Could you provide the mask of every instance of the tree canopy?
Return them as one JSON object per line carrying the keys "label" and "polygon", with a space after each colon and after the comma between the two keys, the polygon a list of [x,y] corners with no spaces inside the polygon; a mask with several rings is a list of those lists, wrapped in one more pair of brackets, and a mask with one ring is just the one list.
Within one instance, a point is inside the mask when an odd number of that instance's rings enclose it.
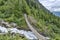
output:
{"label": "tree canopy", "polygon": [[23,14],[25,13],[29,16],[35,17],[34,18],[36,21],[37,19],[37,23],[33,26],[35,26],[35,29],[36,27],[38,31],[43,35],[51,37],[51,40],[60,40],[59,36],[60,38],[60,18],[54,15],[48,10],[40,3],[39,2],[38,0],[0,0],[0,19],[2,19],[9,22],[14,22],[18,24],[21,29],[25,29],[28,30],[28,28],[25,21]]}

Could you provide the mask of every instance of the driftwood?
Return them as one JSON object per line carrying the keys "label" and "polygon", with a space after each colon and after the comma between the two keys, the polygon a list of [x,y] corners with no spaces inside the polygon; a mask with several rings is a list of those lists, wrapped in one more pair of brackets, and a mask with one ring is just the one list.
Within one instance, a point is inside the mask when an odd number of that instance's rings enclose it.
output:
{"label": "driftwood", "polygon": [[37,29],[34,29],[28,20],[27,16],[28,15],[24,14],[24,17],[27,24],[30,29],[35,35],[39,40],[45,40],[49,39],[45,37],[40,34],[35,30]]}

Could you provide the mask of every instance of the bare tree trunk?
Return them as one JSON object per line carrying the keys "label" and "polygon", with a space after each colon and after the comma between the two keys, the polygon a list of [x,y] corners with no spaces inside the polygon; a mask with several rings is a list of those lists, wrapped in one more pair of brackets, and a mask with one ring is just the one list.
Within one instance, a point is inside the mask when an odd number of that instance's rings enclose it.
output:
{"label": "bare tree trunk", "polygon": [[39,40],[47,40],[44,36],[40,35],[32,26],[29,22],[26,14],[24,14],[25,20],[27,24],[30,29],[35,35]]}

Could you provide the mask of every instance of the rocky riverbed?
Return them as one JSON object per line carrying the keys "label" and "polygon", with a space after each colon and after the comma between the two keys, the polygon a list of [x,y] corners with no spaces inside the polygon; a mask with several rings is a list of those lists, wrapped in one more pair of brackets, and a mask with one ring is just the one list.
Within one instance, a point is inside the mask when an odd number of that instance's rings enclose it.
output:
{"label": "rocky riverbed", "polygon": [[[37,39],[37,37],[32,33],[34,32],[23,30],[21,30],[16,28],[17,26],[17,24],[15,23],[10,23],[9,25],[9,23],[2,20],[0,20],[0,34],[5,34],[9,33],[14,34],[19,34],[26,37],[28,39]],[[11,27],[12,25],[13,27],[14,28]]]}

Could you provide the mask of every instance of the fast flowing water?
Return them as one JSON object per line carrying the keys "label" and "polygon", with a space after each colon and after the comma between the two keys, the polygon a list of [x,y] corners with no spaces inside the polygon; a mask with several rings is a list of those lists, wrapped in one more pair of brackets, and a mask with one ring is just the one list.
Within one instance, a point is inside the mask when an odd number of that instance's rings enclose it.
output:
{"label": "fast flowing water", "polygon": [[17,33],[21,35],[23,35],[28,39],[37,39],[37,37],[32,33],[34,32],[22,30],[18,30],[17,28],[7,28],[0,26],[0,33],[4,33],[7,34],[8,32],[13,33],[17,34],[15,33]]}

